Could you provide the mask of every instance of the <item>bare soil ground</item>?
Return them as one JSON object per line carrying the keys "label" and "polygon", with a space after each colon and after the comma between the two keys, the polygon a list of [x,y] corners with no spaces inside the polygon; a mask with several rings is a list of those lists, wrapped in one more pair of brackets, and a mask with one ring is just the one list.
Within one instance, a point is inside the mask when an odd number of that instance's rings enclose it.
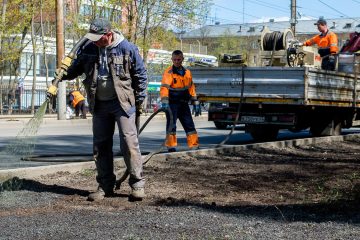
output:
{"label": "bare soil ground", "polygon": [[[250,211],[252,216],[270,217],[277,214],[277,218],[287,222],[302,221],[318,222],[339,221],[347,224],[354,223],[359,228],[360,216],[360,137],[356,140],[280,149],[276,148],[253,149],[230,154],[179,158],[171,157],[165,160],[160,160],[155,157],[144,167],[146,180],[146,191],[147,197],[141,202],[129,202],[128,195],[130,189],[126,183],[122,184],[121,189],[116,192],[116,196],[108,198],[100,202],[86,202],[86,196],[97,187],[95,179],[96,173],[94,169],[89,169],[73,174],[66,172],[62,172],[33,179],[23,179],[19,191],[39,192],[43,194],[50,193],[57,193],[57,198],[48,206],[33,204],[11,206],[3,201],[0,205],[0,218],[9,217],[15,215],[24,215],[41,214],[51,212],[62,212],[78,210],[117,211],[155,207],[179,207],[188,206],[234,214],[244,211]],[[341,239],[349,238],[340,236]]]}

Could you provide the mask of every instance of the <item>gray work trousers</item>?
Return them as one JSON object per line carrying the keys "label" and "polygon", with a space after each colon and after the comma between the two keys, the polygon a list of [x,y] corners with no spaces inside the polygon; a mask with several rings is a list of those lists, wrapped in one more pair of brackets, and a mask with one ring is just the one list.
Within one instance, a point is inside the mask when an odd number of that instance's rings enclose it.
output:
{"label": "gray work trousers", "polygon": [[142,175],[143,165],[139,144],[137,130],[135,123],[135,112],[129,116],[124,112],[119,103],[118,98],[114,100],[106,101],[96,101],[93,117],[93,150],[97,171],[97,175],[96,179],[99,184],[99,187],[103,188],[105,192],[109,192],[113,190],[115,184],[116,178],[114,171],[113,144],[113,138],[116,122],[119,130],[120,144],[120,148],[123,155],[126,166],[130,173],[129,184],[132,187],[144,187],[145,180]]}

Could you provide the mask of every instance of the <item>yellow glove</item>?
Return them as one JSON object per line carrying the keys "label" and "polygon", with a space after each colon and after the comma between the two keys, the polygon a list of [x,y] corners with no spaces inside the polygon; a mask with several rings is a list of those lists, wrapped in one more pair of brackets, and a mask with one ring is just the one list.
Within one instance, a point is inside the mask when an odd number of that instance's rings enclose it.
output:
{"label": "yellow glove", "polygon": [[61,68],[65,70],[66,71],[70,66],[73,60],[73,59],[68,56],[66,56],[62,61],[62,63]]}
{"label": "yellow glove", "polygon": [[58,88],[56,86],[52,85],[47,89],[47,98],[49,99],[55,96],[56,96]]}
{"label": "yellow glove", "polygon": [[57,68],[54,74],[55,79],[58,79],[56,80],[61,81],[63,77],[63,76],[67,75],[67,71],[68,69],[71,65],[73,59],[67,56],[67,57],[64,58],[61,63],[62,63],[60,68]]}

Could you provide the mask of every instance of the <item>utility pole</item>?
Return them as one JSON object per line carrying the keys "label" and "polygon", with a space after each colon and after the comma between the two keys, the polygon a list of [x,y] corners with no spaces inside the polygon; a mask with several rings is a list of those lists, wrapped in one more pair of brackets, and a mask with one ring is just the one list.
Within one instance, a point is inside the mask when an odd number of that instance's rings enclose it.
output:
{"label": "utility pole", "polygon": [[[63,6],[64,8],[63,0],[56,0],[56,44],[57,64],[57,68],[61,68],[61,63],[63,59],[64,55],[64,21]],[[66,86],[65,82],[60,82],[58,86],[57,103],[57,107],[58,113],[57,111],[58,120],[65,120],[66,118]]]}
{"label": "utility pole", "polygon": [[245,0],[243,0],[243,16],[242,23],[244,24],[245,8]]}
{"label": "utility pole", "polygon": [[291,0],[291,17],[290,21],[291,29],[294,35],[295,38],[296,33],[296,29],[295,27],[297,22],[296,17],[296,0]]}

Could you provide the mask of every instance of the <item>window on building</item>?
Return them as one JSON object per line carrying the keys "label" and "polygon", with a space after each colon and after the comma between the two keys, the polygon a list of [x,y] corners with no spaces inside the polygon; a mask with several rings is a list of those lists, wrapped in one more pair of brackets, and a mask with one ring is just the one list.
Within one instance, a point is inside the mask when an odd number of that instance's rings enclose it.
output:
{"label": "window on building", "polygon": [[352,27],[352,24],[350,23],[346,23],[344,27],[344,29],[347,29]]}
{"label": "window on building", "polygon": [[80,15],[85,16],[92,16],[92,9],[90,5],[82,4],[80,7],[80,12],[79,10]]}
{"label": "window on building", "polygon": [[251,42],[251,48],[254,49],[258,49],[258,43],[256,40],[255,42]]}
{"label": "window on building", "polygon": [[[55,55],[51,55],[47,54],[46,56],[46,60],[48,68],[48,76],[50,77],[54,76],[54,75],[56,68],[56,57]],[[39,55],[39,71],[37,71],[37,76],[47,77],[46,76],[46,66],[44,63],[44,55],[40,54],[42,55]]]}
{"label": "window on building", "polygon": [[5,65],[3,69],[3,74],[6,76],[15,76],[16,72],[13,66],[10,62],[7,61],[3,64]]}
{"label": "window on building", "polygon": [[[21,76],[25,76],[26,74],[28,75],[32,75],[32,54],[30,53],[24,53],[21,58],[21,64],[20,66]],[[29,73],[28,71],[29,69]]]}
{"label": "window on building", "polygon": [[255,27],[250,27],[248,31],[249,32],[255,32]]}

